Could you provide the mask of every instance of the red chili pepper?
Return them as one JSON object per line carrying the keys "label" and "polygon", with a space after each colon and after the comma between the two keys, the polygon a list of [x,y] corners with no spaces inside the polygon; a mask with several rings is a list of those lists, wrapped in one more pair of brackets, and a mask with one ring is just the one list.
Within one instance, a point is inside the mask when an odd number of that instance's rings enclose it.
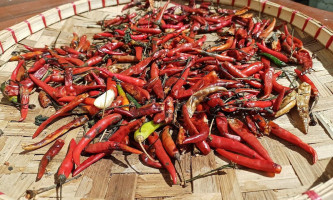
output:
{"label": "red chili pepper", "polygon": [[273,30],[275,26],[276,22],[276,21],[275,17],[272,22],[270,24],[265,30],[263,30],[259,36],[259,38],[264,39],[268,37]]}
{"label": "red chili pepper", "polygon": [[44,91],[40,91],[38,97],[39,102],[42,108],[45,108],[52,104],[51,100],[49,98],[45,92]]}
{"label": "red chili pepper", "polygon": [[[241,71],[244,75],[249,76],[250,76],[258,72],[263,69],[264,66],[262,62],[255,62],[253,63]],[[237,67],[236,65],[235,67]]]}
{"label": "red chili pepper", "polygon": [[100,154],[93,155],[91,156],[79,165],[74,171],[72,175],[73,177],[77,175],[85,169],[105,156],[105,153],[98,153]]}
{"label": "red chili pepper", "polygon": [[84,101],[84,99],[88,97],[88,94],[86,93],[79,95],[72,101],[67,105],[62,107],[62,108],[58,110],[45,121],[40,125],[33,135],[32,139],[33,138],[37,137],[45,127],[55,119],[59,117],[64,116],[68,112],[72,110],[78,105]]}
{"label": "red chili pepper", "polygon": [[119,142],[112,141],[108,141],[106,142],[100,142],[92,144],[87,145],[84,150],[86,153],[90,153],[94,154],[99,153],[107,153],[114,150],[121,150],[132,153],[136,154],[140,154],[143,152],[141,151],[136,149],[128,146]]}
{"label": "red chili pepper", "polygon": [[284,87],[281,93],[279,93],[279,94],[275,101],[273,105],[273,111],[276,112],[278,111],[283,100],[285,93],[285,89]]}
{"label": "red chili pepper", "polygon": [[218,136],[212,134],[211,136],[210,134],[211,140],[208,140],[208,144],[212,147],[218,149],[220,148],[223,149],[237,153],[239,153],[254,159],[266,160],[265,159],[261,157],[258,153],[247,146],[235,140]]}
{"label": "red chili pepper", "polygon": [[[182,112],[184,120],[184,125],[189,132],[189,133],[191,136],[200,134],[199,133],[199,132],[195,126],[194,125],[189,116],[189,114],[185,103],[182,108]],[[195,144],[198,149],[205,155],[207,155],[210,151],[211,150],[207,142],[206,141],[202,141]]]}
{"label": "red chili pepper", "polygon": [[203,116],[199,119],[194,119],[192,118],[191,120],[194,125],[197,129],[199,133],[199,134],[194,135],[186,138],[183,142],[183,144],[196,143],[201,142],[206,140],[209,134],[209,127],[207,123],[204,122],[208,120],[207,119],[205,115],[201,115]]}
{"label": "red chili pepper", "polygon": [[246,115],[245,118],[247,127],[250,129],[253,134],[257,136],[258,134],[257,128],[256,125],[252,119],[249,115]]}
{"label": "red chili pepper", "polygon": [[73,35],[72,42],[71,40],[70,47],[72,48],[76,48],[77,47],[79,42],[79,38],[78,34],[74,32]]}
{"label": "red chili pepper", "polygon": [[32,73],[36,71],[42,67],[46,64],[46,60],[43,58],[40,59],[34,63],[34,65],[30,68],[28,69],[28,73]]}
{"label": "red chili pepper", "polygon": [[161,140],[164,148],[170,157],[174,158],[178,160],[180,159],[180,154],[170,134],[170,126],[165,126],[161,134]]}
{"label": "red chili pepper", "polygon": [[65,183],[66,179],[68,178],[74,167],[73,158],[72,154],[74,149],[75,149],[77,144],[76,143],[74,139],[73,138],[70,142],[66,156],[62,162],[58,170],[56,177],[56,183],[61,185]]}
{"label": "red chili pepper", "polygon": [[311,87],[312,95],[314,95],[316,98],[319,94],[319,92],[317,88],[313,82],[309,79],[307,75],[303,74],[302,73],[300,70],[296,69],[294,70],[299,79],[303,82],[304,82],[308,83]]}
{"label": "red chili pepper", "polygon": [[253,114],[255,115],[251,115],[251,116],[258,126],[261,131],[262,132],[267,135],[268,135],[270,131],[270,127],[267,124],[264,118],[259,114]]}
{"label": "red chili pepper", "polygon": [[158,137],[158,136],[155,131],[153,134],[148,137],[148,140],[151,145],[155,148],[155,152],[157,157],[163,166],[163,167],[167,169],[170,174],[172,178],[173,184],[177,184],[177,176],[175,168],[170,158],[164,149],[161,141]]}
{"label": "red chili pepper", "polygon": [[19,120],[19,122],[21,122],[25,120],[27,116],[28,112],[29,100],[29,96],[30,92],[29,89],[22,85],[20,88],[21,106],[21,116]]}
{"label": "red chili pepper", "polygon": [[35,150],[44,146],[52,142],[58,138],[59,137],[63,135],[71,129],[78,127],[88,122],[89,118],[85,115],[73,120],[67,124],[61,127],[55,131],[49,134],[43,139],[36,143],[24,146],[22,146],[23,149],[27,151],[30,151]]}
{"label": "red chili pepper", "polygon": [[23,54],[22,54],[18,56],[13,56],[8,60],[11,61],[17,61],[22,59],[26,60],[30,60],[31,59],[39,56],[43,54],[43,52],[41,51],[33,51],[35,52],[30,52]]}
{"label": "red chili pepper", "polygon": [[312,69],[313,63],[312,59],[309,52],[308,51],[304,49],[301,49],[296,52],[295,56],[297,59],[298,63],[302,65],[302,74],[304,74],[308,72]]}
{"label": "red chili pepper", "polygon": [[38,171],[36,181],[39,181],[41,179],[45,172],[46,168],[49,163],[53,158],[53,157],[57,155],[62,148],[64,144],[64,140],[60,139],[58,139],[50,148],[44,155],[41,160],[40,162]]}
{"label": "red chili pepper", "polygon": [[96,69],[101,71],[102,72],[106,74],[110,77],[115,77],[120,80],[124,82],[128,83],[141,87],[146,84],[146,81],[145,81],[141,79],[135,78],[133,77],[120,74],[112,73],[108,70],[105,68],[96,68]]}
{"label": "red chili pepper", "polygon": [[121,119],[121,115],[117,114],[112,114],[105,117],[100,120],[93,126],[91,128],[83,137],[80,141],[75,149],[74,148],[73,155],[74,162],[78,167],[80,163],[80,155],[82,151],[89,143],[91,141],[96,137],[96,135],[103,131],[110,125],[116,123]]}
{"label": "red chili pepper", "polygon": [[313,164],[317,162],[318,158],[316,151],[310,146],[302,141],[302,140],[288,131],[282,128],[274,122],[270,121],[268,124],[271,128],[271,133],[278,137],[283,139],[295,145],[300,147],[312,155],[313,159]]}
{"label": "red chili pepper", "polygon": [[20,60],[18,64],[14,70],[13,71],[11,75],[11,76],[10,80],[15,81],[21,81],[24,75],[25,71],[25,62],[24,60]]}
{"label": "red chili pepper", "polygon": [[273,87],[273,80],[274,72],[274,68],[270,67],[266,69],[264,75],[263,74],[264,84],[264,95],[260,98],[263,99],[268,98],[270,95],[272,91]]}
{"label": "red chili pepper", "polygon": [[124,83],[121,83],[122,88],[131,95],[139,102],[143,103],[151,98],[148,91],[140,87],[133,85],[132,84],[123,82]]}
{"label": "red chili pepper", "polygon": [[[222,64],[223,68],[224,68],[230,73],[234,76],[238,77],[239,78],[246,78],[248,77],[244,74],[230,63],[229,62],[225,62]],[[251,80],[243,80],[248,83],[252,86],[256,88],[261,88],[262,86],[259,82]]]}
{"label": "red chili pepper", "polygon": [[[153,167],[158,169],[162,169],[163,167],[161,163],[161,162],[152,161],[147,155],[143,153],[142,155],[141,153],[139,157],[140,159],[143,163],[144,164],[150,167]],[[148,151],[148,154],[152,157],[154,157],[151,152],[155,150],[150,150],[152,151]]]}
{"label": "red chili pepper", "polygon": [[274,56],[280,60],[287,63],[289,61],[288,57],[281,53],[270,49],[267,47],[266,47],[259,43],[256,43],[256,44],[260,50],[264,52],[265,53],[266,53],[270,54]]}
{"label": "red chili pepper", "polygon": [[277,83],[276,79],[278,78],[281,73],[275,73],[273,77],[272,84],[273,84],[273,88],[276,92],[280,93],[283,92],[283,89],[286,93],[286,91],[290,91],[291,89],[291,88],[284,86],[283,86],[278,83]]}
{"label": "red chili pepper", "polygon": [[249,158],[236,154],[234,154],[230,152],[228,152],[222,149],[216,149],[216,152],[222,156],[233,162],[238,164],[249,168],[254,169],[261,171],[269,172],[274,173],[280,173],[282,169],[282,167],[281,166],[277,164],[267,160],[253,159]]}
{"label": "red chili pepper", "polygon": [[236,141],[241,141],[241,140],[240,136],[230,134],[228,128],[228,121],[226,116],[221,112],[219,112],[216,117],[216,124],[220,134],[225,137]]}
{"label": "red chili pepper", "polygon": [[266,149],[262,146],[258,140],[254,135],[250,133],[246,127],[240,120],[236,119],[229,119],[228,122],[232,130],[236,133],[245,141],[251,146],[264,158],[268,161],[272,162],[272,160],[269,155]]}

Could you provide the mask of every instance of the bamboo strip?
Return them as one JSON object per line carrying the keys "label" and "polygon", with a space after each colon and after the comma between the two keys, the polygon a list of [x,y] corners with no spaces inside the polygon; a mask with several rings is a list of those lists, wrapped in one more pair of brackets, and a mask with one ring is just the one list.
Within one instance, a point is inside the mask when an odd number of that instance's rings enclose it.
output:
{"label": "bamboo strip", "polygon": [[[65,19],[74,15],[78,14],[95,9],[102,8],[103,4],[102,5],[103,0],[80,0],[69,4],[65,4],[56,8],[51,9],[33,17],[27,20],[11,27],[13,32],[6,30],[0,31],[0,52],[2,53],[16,43],[13,36],[14,33],[18,41],[20,41],[31,34],[28,25],[30,25],[32,33],[34,33],[52,24],[60,21],[59,10],[61,14],[61,18]],[[217,0],[213,0],[213,2],[219,1],[220,4],[232,5],[241,7],[248,6],[253,10],[261,12],[263,3],[265,1],[265,9],[263,13],[275,16],[286,21],[299,28],[305,30],[303,31],[314,37],[320,28],[321,29],[317,38],[318,41],[332,51],[333,51],[333,44],[331,44],[333,39],[333,31],[327,28],[322,26],[320,22],[314,19],[310,19],[310,17],[300,12],[296,12],[286,7],[282,7],[278,4],[269,1],[257,0]],[[117,4],[117,1],[109,0],[105,0],[105,6],[113,6]],[[130,0],[119,0],[119,4],[124,4],[130,2]],[[281,8],[281,12],[279,15],[279,8]]]}

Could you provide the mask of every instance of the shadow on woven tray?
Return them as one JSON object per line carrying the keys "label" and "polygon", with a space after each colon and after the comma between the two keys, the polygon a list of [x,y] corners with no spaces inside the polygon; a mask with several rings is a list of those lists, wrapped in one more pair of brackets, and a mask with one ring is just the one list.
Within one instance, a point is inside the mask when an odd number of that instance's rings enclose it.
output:
{"label": "shadow on woven tray", "polygon": [[318,178],[309,188],[309,189],[323,182],[325,182],[331,179],[332,177],[333,179],[333,158],[331,158],[325,169],[320,177],[318,177]]}

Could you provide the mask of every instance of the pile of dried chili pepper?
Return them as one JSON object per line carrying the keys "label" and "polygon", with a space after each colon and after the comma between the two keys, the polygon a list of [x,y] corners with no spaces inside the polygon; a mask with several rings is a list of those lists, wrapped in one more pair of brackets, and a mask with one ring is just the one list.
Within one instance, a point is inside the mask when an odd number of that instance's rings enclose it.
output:
{"label": "pile of dried chili pepper", "polygon": [[[94,35],[91,42],[86,35],[73,34],[73,39],[68,45],[57,48],[46,47],[40,48],[25,46],[26,51],[13,56],[9,61],[19,61],[8,81],[2,84],[2,93],[13,103],[21,108],[21,122],[27,117],[29,106],[29,96],[36,88],[39,94],[40,105],[44,108],[52,105],[58,110],[43,122],[33,135],[35,139],[49,124],[64,116],[72,115],[79,116],[35,144],[26,145],[22,148],[28,151],[43,147],[59,138],[71,129],[88,124],[92,126],[78,142],[72,140],[68,148],[68,153],[58,171],[57,182],[63,184],[71,173],[74,177],[95,162],[116,150],[140,154],[140,159],[145,165],[157,168],[165,168],[170,174],[174,184],[179,183],[173,161],[179,161],[182,154],[195,148],[205,155],[213,149],[221,156],[239,165],[273,174],[281,172],[281,166],[276,164],[257,137],[272,134],[301,148],[313,156],[313,163],[317,162],[317,154],[313,148],[271,120],[286,113],[296,104],[303,123],[303,128],[305,133],[309,124],[310,107],[309,103],[311,95],[318,99],[318,90],[306,75],[312,67],[312,59],[309,52],[304,49],[301,41],[288,32],[286,25],[276,25],[276,19],[258,19],[247,7],[237,10],[220,8],[210,2],[203,2],[199,5],[190,0],[188,5],[182,5],[168,1],[162,7],[154,8],[149,1],[144,2],[134,1],[124,6],[122,11],[132,7],[145,11],[125,14],[97,22],[104,31]],[[298,87],[291,88],[281,85],[277,81],[285,65],[300,65],[303,70],[294,69],[302,84]],[[57,154],[63,145],[63,140],[58,140],[42,159],[37,180],[42,177],[49,159]],[[81,154],[90,156],[81,163]],[[93,143],[94,139],[101,135],[100,142]]]}

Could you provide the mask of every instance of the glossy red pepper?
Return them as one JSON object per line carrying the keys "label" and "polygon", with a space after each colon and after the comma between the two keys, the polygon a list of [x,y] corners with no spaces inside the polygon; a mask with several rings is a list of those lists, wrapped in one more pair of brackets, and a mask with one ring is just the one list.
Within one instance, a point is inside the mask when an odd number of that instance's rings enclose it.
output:
{"label": "glossy red pepper", "polygon": [[281,166],[277,164],[267,160],[253,159],[249,158],[236,154],[228,152],[222,149],[216,149],[216,152],[222,156],[233,162],[238,164],[249,168],[254,169],[261,171],[269,172],[274,173],[280,173],[282,169],[282,167]]}
{"label": "glossy red pepper", "polygon": [[100,120],[93,126],[91,128],[83,137],[79,142],[76,148],[74,149],[73,154],[74,163],[78,166],[80,165],[80,155],[82,151],[89,143],[91,141],[95,138],[97,134],[101,133],[103,131],[111,124],[117,123],[122,117],[118,114],[112,114],[105,117]]}
{"label": "glossy red pepper", "polygon": [[163,167],[167,169],[170,174],[172,178],[173,184],[177,184],[177,176],[175,168],[170,158],[164,149],[161,141],[158,137],[158,136],[155,131],[153,134],[148,137],[148,140],[151,145],[155,148],[155,152],[157,157],[163,166]]}
{"label": "glossy red pepper", "polygon": [[282,128],[274,122],[271,121],[267,124],[269,125],[271,129],[271,133],[278,137],[283,139],[295,145],[300,147],[312,155],[313,159],[313,161],[312,159],[313,164],[317,162],[318,158],[316,151],[309,145],[305,143],[299,138],[288,131]]}
{"label": "glossy red pepper", "polygon": [[229,119],[228,122],[232,130],[236,133],[245,141],[251,146],[264,158],[268,161],[272,162],[272,160],[269,155],[267,151],[261,144],[255,136],[249,132],[249,131],[241,121],[237,119]]}

